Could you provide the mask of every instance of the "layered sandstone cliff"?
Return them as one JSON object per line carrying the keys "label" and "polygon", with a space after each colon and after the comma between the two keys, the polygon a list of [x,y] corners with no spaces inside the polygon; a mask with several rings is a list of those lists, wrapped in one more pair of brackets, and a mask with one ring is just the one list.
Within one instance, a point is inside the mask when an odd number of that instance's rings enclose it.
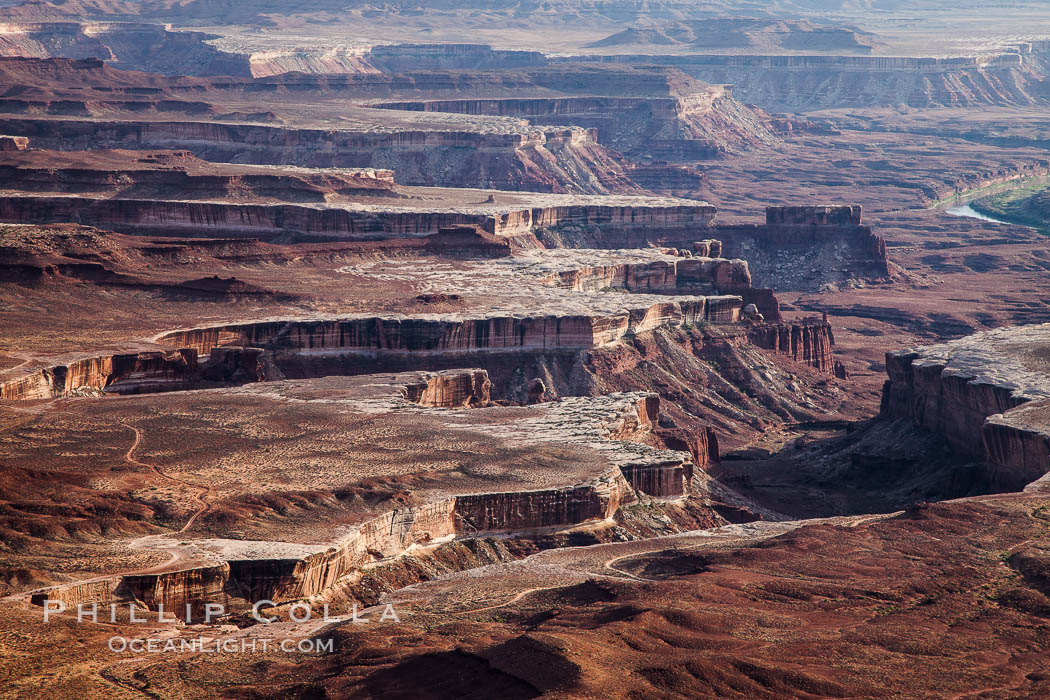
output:
{"label": "layered sandstone cliff", "polygon": [[459,43],[455,44],[408,44],[380,45],[372,47],[365,56],[369,64],[387,73],[403,73],[414,71],[447,70],[493,70],[546,65],[547,59],[543,53],[536,51],[495,49],[488,45]]}
{"label": "layered sandstone cliff", "polygon": [[0,151],[23,151],[29,146],[29,139],[25,137],[13,136],[0,136]]}
{"label": "layered sandstone cliff", "polygon": [[168,151],[147,153],[123,151],[60,152],[35,150],[26,152],[24,144],[20,151],[0,155],[0,190],[31,193],[74,194],[99,197],[108,196],[131,199],[142,197],[185,200],[277,200],[289,202],[325,203],[330,197],[397,197],[393,171],[369,169],[329,169],[312,171],[206,163],[183,151]]}
{"label": "layered sandstone cliff", "polygon": [[640,193],[642,189],[629,180],[627,162],[618,154],[598,144],[594,131],[576,127],[530,127],[522,125],[512,129],[478,131],[371,128],[338,130],[284,127],[256,124],[197,121],[161,121],[63,120],[6,117],[0,118],[0,132],[32,138],[38,147],[59,150],[79,150],[103,148],[144,149],[185,149],[210,161],[334,168],[371,168],[395,170],[402,184],[547,192]]}
{"label": "layered sandstone cliff", "polygon": [[[638,227],[593,226],[570,217],[549,226],[536,227],[536,236],[546,247],[593,248],[641,248],[653,245],[693,250],[697,257],[722,257],[746,260],[753,285],[764,288],[797,289],[818,289],[826,283],[839,283],[851,278],[886,279],[891,275],[885,240],[861,221],[861,207],[857,205],[818,205],[814,206],[767,207],[765,224],[721,224],[715,221],[713,206],[707,220],[713,222],[703,228],[670,222]],[[754,297],[748,303],[764,304],[760,297]],[[717,250],[711,248],[711,240],[716,240]]]}
{"label": "layered sandstone cliff", "polygon": [[123,69],[165,74],[198,76],[211,75],[253,76],[248,57],[222,51],[207,42],[218,36],[195,31],[173,31],[165,25],[134,22],[5,22],[0,25],[0,56],[45,58],[62,57],[77,59],[98,58]]}
{"label": "layered sandstone cliff", "polygon": [[[194,540],[187,534],[178,535],[184,546],[195,546],[195,557],[209,562],[189,568],[111,578],[47,589],[32,596],[37,605],[49,599],[74,604],[133,602],[150,610],[188,611],[199,621],[206,603],[220,603],[229,611],[243,610],[256,600],[293,601],[320,594],[344,577],[370,564],[385,562],[443,540],[497,533],[521,533],[609,520],[639,493],[674,499],[685,491],[684,475],[692,470],[690,453],[649,447],[659,415],[659,400],[654,394],[630,393],[591,398],[577,397],[526,409],[518,422],[484,421],[474,427],[498,440],[525,439],[576,445],[595,451],[608,465],[581,482],[528,490],[460,493],[411,507],[392,503],[389,510],[360,522],[347,533],[328,543],[308,544],[220,539]],[[375,377],[374,381],[362,386],[369,411],[428,410],[405,395],[421,385],[419,376]],[[484,387],[489,381],[482,371],[470,370],[458,374],[431,375],[421,396],[433,391],[437,377],[461,387]]]}
{"label": "layered sandstone cliff", "polygon": [[714,216],[714,207],[702,202],[672,201],[641,197],[615,198],[564,198],[565,204],[522,208],[478,205],[473,207],[435,205],[429,208],[365,205],[250,204],[219,201],[179,201],[168,199],[101,198],[85,196],[11,196],[0,199],[0,222],[40,224],[74,222],[129,234],[205,237],[247,237],[265,239],[296,237],[306,239],[370,240],[432,235],[444,228],[475,225],[492,235],[515,237],[550,228],[585,227],[611,238],[635,238],[658,232],[677,232],[685,238],[697,227],[706,225]]}
{"label": "layered sandstone cliff", "polygon": [[[606,311],[584,313],[459,316],[379,317],[365,315],[333,320],[292,320],[228,325],[172,332],[158,337],[157,342],[176,350],[98,356],[51,367],[0,384],[0,398],[15,400],[50,398],[87,390],[115,393],[139,393],[187,389],[210,383],[238,383],[298,377],[357,375],[375,372],[462,367],[483,357],[497,358],[512,354],[572,353],[618,342],[626,337],[668,325],[738,322],[743,301],[740,296],[682,296],[654,302],[653,297],[619,300]],[[440,402],[443,390],[423,391],[427,401]],[[476,386],[477,401],[487,401],[486,393]],[[198,356],[208,356],[208,361],[198,364]]]}
{"label": "layered sandstone cliff", "polygon": [[147,352],[93,357],[47,368],[22,378],[0,383],[0,399],[23,400],[57,397],[84,390],[104,391],[109,393],[128,394],[177,390],[191,386],[200,377],[196,351],[189,349],[179,349],[167,352]]}
{"label": "layered sandstone cliff", "polygon": [[761,115],[734,101],[730,89],[723,85],[704,85],[692,93],[658,96],[623,96],[619,94],[603,96],[512,97],[386,102],[373,103],[373,107],[407,111],[440,112],[521,118],[537,125],[572,125],[595,130],[599,142],[631,156],[684,161],[713,158],[727,152],[764,144],[775,144],[779,139]]}
{"label": "layered sandstone cliff", "polygon": [[719,290],[728,293],[738,293],[751,287],[751,280],[748,264],[745,260],[689,256],[659,260],[643,263],[623,263],[595,266],[584,265],[556,272],[546,279],[554,284],[578,291],[593,291],[605,288],[619,288],[637,292],[665,294],[687,289]]}
{"label": "layered sandstone cliff", "polygon": [[[833,108],[870,106],[951,107],[989,105],[1031,105],[1044,103],[1043,68],[1037,57],[1015,53],[937,58],[872,56],[770,55],[640,55],[588,56],[589,61],[675,67],[696,78],[714,84],[732,84],[736,95],[745,102],[776,111],[799,112]],[[573,61],[580,57],[558,57],[554,61]]]}
{"label": "layered sandstone cliff", "polygon": [[[748,259],[756,284],[765,287],[800,289],[818,288],[827,283],[836,283],[852,277],[883,279],[890,277],[890,269],[885,240],[861,221],[862,211],[860,205],[822,205],[818,206],[788,206],[766,207],[766,224],[717,224],[710,231],[723,241],[726,255]],[[786,265],[781,253],[790,255],[795,264]]]}
{"label": "layered sandstone cliff", "polygon": [[[739,259],[731,260],[721,258],[686,255],[676,251],[676,257],[644,262],[618,262],[610,264],[591,265],[585,262],[554,272],[544,279],[549,283],[578,291],[596,291],[612,289],[621,289],[632,292],[672,295],[683,294],[725,294],[740,295],[744,306],[754,303],[767,322],[779,322],[781,318],[779,302],[772,289],[752,288],[748,262]],[[721,251],[721,241],[706,241],[703,252]]]}
{"label": "layered sandstone cliff", "polygon": [[162,344],[192,348],[202,354],[224,345],[267,348],[279,353],[308,357],[365,351],[370,356],[410,353],[457,353],[483,351],[514,352],[518,351],[577,350],[618,342],[628,333],[641,333],[665,324],[730,323],[738,321],[742,300],[739,296],[683,297],[661,302],[624,300],[624,309],[605,314],[581,315],[485,315],[476,317],[446,318],[431,315],[411,318],[362,316],[336,320],[306,320],[273,321],[195,329],[168,333],[156,339]]}
{"label": "layered sandstone cliff", "polygon": [[749,339],[752,344],[791,358],[796,361],[813,367],[823,372],[834,373],[836,368],[833,352],[834,338],[829,322],[816,319],[808,319],[803,321],[790,323],[763,323],[753,324],[749,330]]}
{"label": "layered sandstone cliff", "polygon": [[1050,471],[1050,451],[1047,447],[1046,405],[1050,399],[1050,369],[1045,360],[1050,342],[1050,324],[989,331],[940,345],[887,353],[887,371],[889,378],[884,387],[881,414],[888,417],[908,417],[916,423],[941,435],[959,451],[989,462],[991,479],[997,486],[1007,489],[1020,488]]}
{"label": "layered sandstone cliff", "polygon": [[251,77],[264,77],[290,73],[312,73],[325,74],[348,73],[354,74],[379,72],[369,61],[366,50],[359,47],[340,47],[314,49],[294,47],[247,52],[247,61]]}
{"label": "layered sandstone cliff", "polygon": [[491,398],[491,382],[486,372],[482,370],[464,370],[433,373],[426,376],[424,381],[405,385],[404,394],[407,399],[425,407],[442,407],[446,408],[484,405],[489,403]]}

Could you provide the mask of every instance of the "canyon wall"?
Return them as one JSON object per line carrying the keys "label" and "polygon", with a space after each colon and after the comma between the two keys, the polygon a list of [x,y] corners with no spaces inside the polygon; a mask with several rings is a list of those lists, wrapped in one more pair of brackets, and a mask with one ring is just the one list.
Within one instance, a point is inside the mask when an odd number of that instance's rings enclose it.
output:
{"label": "canyon wall", "polygon": [[[860,205],[821,205],[792,207],[767,207],[765,224],[720,224],[716,222],[702,228],[677,222],[639,227],[604,227],[589,225],[578,218],[566,218],[548,226],[535,226],[536,237],[548,248],[643,248],[651,245],[693,250],[697,257],[721,257],[747,260],[752,286],[769,289],[818,290],[826,282],[840,282],[853,277],[885,279],[891,275],[885,240],[866,225],[859,222],[862,214]],[[769,320],[776,320],[770,301],[757,293],[748,303],[756,303]],[[716,236],[718,250],[709,248]],[[710,208],[712,222],[715,210]]]}
{"label": "canyon wall", "polygon": [[[795,289],[816,289],[828,282],[835,283],[851,277],[886,279],[891,275],[885,240],[861,221],[862,211],[860,205],[826,205],[818,206],[767,207],[765,224],[714,224],[710,232],[723,241],[724,255],[748,259],[756,286]],[[790,254],[789,261],[782,258],[781,253]]]}
{"label": "canyon wall", "polygon": [[990,416],[982,427],[982,438],[990,469],[991,482],[1013,489],[1020,489],[1046,475],[1050,470],[1050,401],[1033,400],[1005,413]]}
{"label": "canyon wall", "polygon": [[[745,260],[687,256],[644,263],[622,263],[592,266],[586,265],[554,273],[543,280],[551,284],[579,291],[598,291],[604,289],[622,289],[633,292],[671,295],[680,294],[730,294],[742,296],[743,305],[755,304],[766,321],[778,322],[782,319],[779,302],[772,289],[752,288],[748,264]],[[703,252],[710,252],[712,243],[717,244],[716,250],[720,252],[722,243],[710,240]]]}
{"label": "canyon wall", "polygon": [[[160,169],[111,169],[101,165],[97,168],[46,167],[20,163],[10,156],[11,163],[0,164],[0,189],[25,192],[92,194],[116,194],[123,198],[133,199],[137,196],[162,198],[168,196],[182,200],[216,200],[228,197],[252,197],[272,198],[290,202],[325,203],[328,195],[396,196],[393,170],[370,170],[308,173],[253,173],[247,170],[237,173],[207,173],[187,172],[175,164],[185,152],[174,152],[170,159],[174,165]],[[167,153],[144,156],[141,160],[163,164],[166,160]]]}
{"label": "canyon wall", "polygon": [[679,300],[643,305],[607,315],[494,316],[453,320],[434,318],[388,318],[366,317],[326,321],[276,321],[204,328],[172,332],[157,338],[161,344],[192,348],[202,355],[221,345],[269,348],[277,352],[278,363],[285,359],[281,353],[308,357],[363,351],[374,357],[378,354],[469,352],[481,350],[516,351],[579,350],[616,342],[629,332],[641,333],[666,324],[713,322],[731,323],[738,320],[742,299],[738,296],[713,296],[709,297],[684,297]]}
{"label": "canyon wall", "polygon": [[1050,390],[1046,389],[1050,375],[1042,360],[1050,341],[1050,324],[992,330],[940,345],[888,353],[886,361],[888,378],[883,389],[881,416],[889,418],[910,418],[913,422],[942,436],[954,449],[987,463],[989,480],[999,489],[1016,490],[1050,472],[1050,413]]}
{"label": "canyon wall", "polygon": [[[660,402],[653,394],[621,394],[598,399],[603,404],[596,415],[591,407],[584,415],[573,414],[575,404],[587,403],[589,399],[572,399],[573,405],[555,403],[552,420],[559,425],[565,421],[558,408],[583,419],[573,436],[609,455],[610,468],[581,484],[535,490],[460,494],[415,507],[399,506],[362,522],[353,532],[331,545],[304,545],[265,543],[270,555],[243,557],[237,551],[251,551],[256,543],[231,540],[203,541],[202,546],[217,543],[230,554],[217,563],[173,571],[112,577],[87,583],[54,587],[34,594],[31,601],[41,606],[47,600],[62,600],[68,605],[132,601],[150,610],[163,609],[181,616],[188,610],[199,621],[206,603],[220,603],[229,611],[245,610],[255,601],[267,599],[278,603],[302,599],[323,592],[341,578],[369,564],[391,560],[418,548],[456,537],[473,537],[496,533],[519,533],[610,520],[623,505],[636,501],[636,491],[662,497],[676,497],[684,491],[684,473],[691,468],[689,453],[654,449],[643,444],[624,441],[652,439]],[[470,371],[462,374],[473,386],[487,381],[482,372]]]}
{"label": "canyon wall", "polygon": [[740,246],[740,239],[749,238],[763,245],[780,247],[819,244],[835,241],[845,241],[855,248],[858,261],[862,259],[882,274],[888,275],[888,261],[884,239],[873,233],[871,227],[860,223],[860,205],[783,207],[766,207],[766,224],[714,225],[712,232],[722,238],[727,255]]}
{"label": "canyon wall", "polygon": [[593,485],[501,494],[473,494],[457,496],[455,507],[460,529],[466,532],[495,532],[547,528],[610,518],[618,511],[621,504],[630,502],[635,499],[618,469]]}
{"label": "canyon wall", "polygon": [[154,612],[162,605],[165,612],[184,618],[188,611],[194,621],[201,621],[206,603],[222,604],[227,612],[245,611],[261,599],[279,603],[300,600],[321,593],[343,577],[368,564],[390,560],[415,548],[458,536],[472,537],[498,533],[569,527],[589,521],[610,519],[623,504],[634,501],[634,492],[617,469],[589,484],[548,490],[462,495],[418,507],[396,508],[366,522],[340,544],[301,556],[241,559],[235,556],[218,564],[166,572],[115,577],[88,584],[59,586],[34,594],[32,602],[42,606],[46,600],[62,600],[67,606],[132,602]]}
{"label": "canyon wall", "polygon": [[[174,331],[156,340],[177,350],[91,357],[47,368],[0,383],[0,399],[17,400],[51,398],[86,390],[126,393],[170,391],[209,385],[308,377],[368,374],[378,371],[437,370],[476,365],[489,359],[505,362],[507,355],[569,353],[618,342],[629,334],[643,333],[667,324],[734,323],[740,320],[741,296],[683,297],[673,301],[643,304],[607,314],[579,315],[499,316],[454,319],[440,318],[363,317],[323,321],[276,321]],[[436,388],[428,394],[424,389],[421,400],[440,401],[446,390]],[[483,402],[487,391],[475,386],[471,393]],[[198,364],[198,356],[208,355],[208,361]]]}
{"label": "canyon wall", "polygon": [[[905,105],[919,108],[994,105],[1034,105],[1047,103],[1041,65],[1031,57],[1013,53],[947,58],[921,58],[872,56],[736,55],[632,55],[588,56],[587,61],[622,64],[671,66],[708,83],[733,85],[735,94],[741,101],[774,111],[797,112],[844,107],[885,106]],[[557,57],[553,61],[578,61],[580,57]]]}
{"label": "canyon wall", "polygon": [[834,373],[836,368],[833,352],[834,338],[830,324],[826,321],[808,319],[800,322],[784,323],[766,323],[754,324],[749,328],[748,337],[751,343],[761,348],[770,350],[827,373]]}
{"label": "canyon wall", "polygon": [[494,49],[490,46],[481,44],[398,44],[373,46],[364,57],[369,64],[387,73],[403,73],[414,71],[447,70],[495,70],[547,65],[548,60],[543,53],[536,51]]}
{"label": "canyon wall", "polygon": [[99,59],[121,69],[180,76],[228,75],[249,77],[253,75],[248,56],[224,52],[205,42],[218,36],[192,31],[172,31],[164,25],[132,22],[0,22],[0,56],[45,58],[62,57],[77,59]]}
{"label": "canyon wall", "polygon": [[378,240],[387,238],[424,236],[439,233],[442,228],[473,225],[492,235],[512,237],[530,234],[536,227],[563,226],[585,226],[608,232],[608,236],[630,236],[632,231],[684,231],[706,224],[714,216],[714,208],[707,204],[658,206],[589,204],[516,209],[495,214],[450,210],[378,210],[280,204],[250,204],[139,199],[120,199],[44,195],[40,196],[11,196],[0,199],[0,222],[39,224],[73,222],[128,234],[200,237],[251,237],[265,240],[292,236],[299,240]]}
{"label": "canyon wall", "polygon": [[379,70],[369,62],[366,49],[353,47],[335,47],[322,49],[298,48],[281,49],[262,51],[251,51],[246,57],[251,77],[265,77],[294,72],[325,74],[350,73],[354,74],[367,73],[375,73]]}
{"label": "canyon wall", "polygon": [[495,218],[481,214],[423,211],[375,212],[284,204],[234,204],[218,202],[169,201],[142,199],[118,199],[63,196],[12,196],[0,199],[0,220],[10,223],[30,223],[39,224],[73,222],[128,234],[197,237],[241,237],[268,240],[292,236],[298,240],[373,240],[396,237],[414,237],[437,233],[441,228],[463,224],[476,224],[495,229]]}
{"label": "canyon wall", "polygon": [[672,460],[660,463],[625,464],[621,466],[621,472],[628,483],[633,489],[646,494],[661,497],[677,497],[685,494],[685,485],[688,477],[686,468],[680,460]]}
{"label": "canyon wall", "polygon": [[739,259],[731,260],[720,258],[692,257],[683,257],[670,260],[660,260],[647,263],[620,263],[596,266],[585,266],[558,272],[546,278],[547,282],[578,291],[594,291],[609,287],[626,289],[633,292],[662,294],[673,293],[685,289],[705,289],[736,293],[750,288],[751,278],[747,262]]}
{"label": "canyon wall", "polygon": [[125,575],[114,591],[114,598],[130,601],[151,611],[164,610],[166,614],[184,620],[188,617],[198,621],[203,618],[206,604],[220,604],[227,610],[237,609],[237,599],[242,597],[240,588],[231,579],[231,567],[229,563],[223,562],[218,564],[157,574]]}
{"label": "canyon wall", "polygon": [[23,400],[46,398],[68,395],[80,390],[91,390],[122,394],[146,393],[181,389],[193,384],[200,376],[196,351],[191,349],[178,349],[167,352],[148,352],[92,357],[44,369],[22,378],[0,383],[0,399]]}
{"label": "canyon wall", "polygon": [[645,160],[662,159],[684,162],[717,157],[726,152],[779,141],[763,115],[734,101],[726,85],[705,85],[695,92],[679,95],[607,96],[507,97],[380,102],[370,105],[385,109],[525,118],[532,124],[552,126],[568,124],[596,131],[598,142],[631,156],[642,156]]}
{"label": "canyon wall", "polygon": [[899,351],[887,353],[886,364],[889,378],[883,391],[882,414],[895,417],[909,417],[918,424],[944,436],[949,443],[967,453],[977,456],[984,456],[982,429],[988,416],[1003,413],[1024,403],[1024,399],[1015,395],[1014,388],[1007,383],[979,382],[977,374],[957,370],[945,372],[949,364],[948,357],[935,357],[919,352]]}
{"label": "canyon wall", "polygon": [[182,149],[210,161],[319,167],[394,169],[401,184],[550,192],[617,193],[641,193],[642,189],[629,180],[627,162],[617,153],[598,144],[594,131],[573,127],[523,128],[501,132],[398,130],[331,130],[292,128],[257,124],[181,121],[121,121],[0,117],[0,133],[29,137],[37,147],[57,150],[126,149]]}

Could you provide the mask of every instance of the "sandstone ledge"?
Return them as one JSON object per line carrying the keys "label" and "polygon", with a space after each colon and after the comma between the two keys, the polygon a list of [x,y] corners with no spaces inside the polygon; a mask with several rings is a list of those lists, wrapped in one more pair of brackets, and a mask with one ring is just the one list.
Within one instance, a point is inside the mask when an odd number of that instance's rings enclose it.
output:
{"label": "sandstone ledge", "polygon": [[1020,488],[1050,471],[1050,453],[1046,438],[1050,423],[1045,422],[1045,408],[1050,396],[1050,324],[998,329],[939,345],[887,353],[887,372],[889,376],[883,391],[882,415],[907,418],[944,436],[956,448],[989,462],[994,480],[1004,488]]}
{"label": "sandstone ledge", "polygon": [[[426,386],[423,395],[437,384],[483,387],[488,383],[483,371],[458,372],[360,377],[342,401],[345,409],[386,416],[403,413],[437,417],[449,427],[477,431],[507,445],[547,442],[597,454],[599,460],[580,464],[578,471],[562,475],[562,485],[542,486],[523,484],[506,491],[484,491],[482,480],[475,491],[446,495],[428,490],[425,504],[399,507],[332,535],[328,542],[272,542],[224,539],[196,539],[188,534],[150,539],[149,547],[182,548],[198,566],[171,571],[104,578],[36,591],[31,598],[40,605],[46,598],[63,600],[69,605],[133,600],[148,608],[182,609],[188,603],[198,616],[207,602],[222,602],[230,609],[242,609],[256,599],[288,601],[319,594],[338,580],[354,571],[451,538],[567,527],[611,518],[623,504],[633,502],[639,493],[674,498],[684,493],[684,475],[692,466],[690,453],[655,448],[643,442],[652,438],[660,403],[654,394],[628,393],[589,398],[577,397],[529,408],[455,409],[428,407],[412,399],[417,387]],[[281,385],[268,385],[268,391],[282,391]]]}

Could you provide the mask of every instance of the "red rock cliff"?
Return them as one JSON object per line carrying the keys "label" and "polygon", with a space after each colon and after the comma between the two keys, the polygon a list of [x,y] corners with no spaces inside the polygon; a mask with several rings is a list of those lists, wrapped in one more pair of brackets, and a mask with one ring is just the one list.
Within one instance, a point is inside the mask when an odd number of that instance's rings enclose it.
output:
{"label": "red rock cliff", "polygon": [[748,335],[750,342],[756,346],[771,350],[830,374],[834,373],[835,365],[832,348],[834,343],[833,333],[829,323],[818,320],[808,320],[803,322],[771,324],[767,323],[758,323],[751,326]]}

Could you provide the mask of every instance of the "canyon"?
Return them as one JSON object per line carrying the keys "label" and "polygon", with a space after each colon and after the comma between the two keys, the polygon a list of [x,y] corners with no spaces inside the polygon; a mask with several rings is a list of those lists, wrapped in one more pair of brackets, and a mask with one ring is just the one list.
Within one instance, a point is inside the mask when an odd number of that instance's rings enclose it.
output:
{"label": "canyon", "polygon": [[630,97],[502,98],[461,100],[434,100],[422,102],[377,102],[370,106],[383,109],[525,118],[532,124],[569,124],[594,130],[600,143],[630,156],[643,155],[647,159],[686,161],[715,158],[726,150],[750,147],[754,144],[770,144],[779,140],[776,131],[792,125],[775,123],[772,119],[733,100],[731,89],[725,85],[683,84],[689,82],[684,75],[674,76],[681,94],[668,97]]}
{"label": "canyon", "polygon": [[0,669],[5,697],[332,697],[369,698],[1046,696],[1050,481],[1050,258],[1040,222],[974,214],[1003,201],[1037,217],[1050,164],[1047,40],[1036,33],[1046,9],[1028,0],[972,7],[884,2],[495,2],[255,4],[31,0],[0,7]]}
{"label": "canyon", "polygon": [[733,85],[737,98],[770,110],[800,112],[840,107],[905,105],[915,107],[1042,104],[1045,100],[1046,45],[1041,43],[1025,45],[1007,53],[946,58],[861,56],[692,55],[670,56],[655,55],[587,56],[587,60],[664,65],[676,68],[703,81]]}
{"label": "canyon", "polygon": [[953,446],[986,462],[997,487],[1007,490],[1021,489],[1050,472],[1047,445],[1048,428],[1041,420],[1046,413],[1047,389],[1042,362],[1047,326],[1043,324],[987,332],[942,345],[888,353],[886,365],[889,377],[884,389],[881,415],[888,417],[906,417],[944,437]]}
{"label": "canyon", "polygon": [[[399,508],[356,525],[349,534],[329,545],[303,545],[225,540],[191,541],[201,552],[187,556],[213,558],[221,550],[221,560],[201,567],[153,574],[139,574],[37,592],[33,600],[61,600],[70,605],[139,601],[152,611],[159,606],[202,614],[205,604],[219,602],[231,610],[246,607],[263,598],[279,603],[320,594],[341,578],[367,563],[384,562],[409,551],[463,534],[562,527],[612,517],[621,506],[635,499],[634,491],[660,497],[681,497],[686,463],[691,464],[689,453],[660,451],[640,442],[653,435],[658,416],[658,399],[654,395],[626,394],[596,399],[571,399],[544,405],[540,417],[533,409],[524,423],[534,428],[551,427],[544,440],[564,444],[567,434],[557,432],[559,426],[574,425],[572,441],[598,451],[609,459],[613,471],[598,472],[587,483],[552,489],[503,493],[467,493],[417,507]],[[487,376],[480,371],[389,377],[385,395],[374,381],[342,395],[341,400],[368,400],[367,413],[392,413],[407,405],[440,405],[427,397],[459,392],[465,386],[482,389],[452,405],[486,404]],[[505,440],[526,428],[500,422],[492,437]],[[416,402],[409,398],[420,383],[424,387]],[[152,542],[155,547],[175,546]]]}

